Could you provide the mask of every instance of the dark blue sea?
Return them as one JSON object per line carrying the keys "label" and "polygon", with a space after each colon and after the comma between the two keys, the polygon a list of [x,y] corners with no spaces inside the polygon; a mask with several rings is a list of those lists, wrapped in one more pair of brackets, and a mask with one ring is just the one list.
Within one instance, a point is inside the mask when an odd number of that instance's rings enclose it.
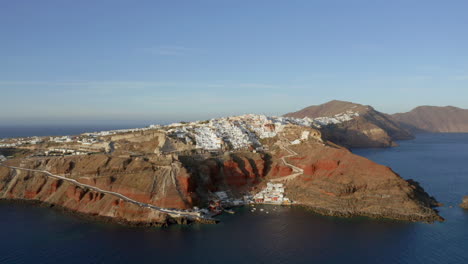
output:
{"label": "dark blue sea", "polygon": [[134,228],[96,222],[48,208],[0,202],[0,263],[237,263],[429,263],[468,263],[468,212],[457,207],[463,195],[468,195],[468,134],[424,134],[411,141],[402,141],[400,147],[388,149],[361,149],[354,152],[391,167],[403,177],[417,180],[432,195],[446,205],[439,210],[446,221],[442,223],[427,224],[357,218],[347,219],[320,216],[301,208],[275,207],[265,207],[265,211],[253,213],[247,208],[240,208],[235,215],[221,216],[221,224],[213,225],[175,226],[167,228]]}

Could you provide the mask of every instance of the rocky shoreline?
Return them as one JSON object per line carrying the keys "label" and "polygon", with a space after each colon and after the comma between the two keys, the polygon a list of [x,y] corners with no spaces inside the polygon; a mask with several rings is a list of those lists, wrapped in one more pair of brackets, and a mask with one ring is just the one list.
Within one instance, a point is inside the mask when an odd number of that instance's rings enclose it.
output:
{"label": "rocky shoreline", "polygon": [[422,215],[420,216],[408,214],[407,215],[397,214],[385,214],[359,213],[348,211],[334,211],[327,208],[321,208],[302,204],[298,204],[298,206],[301,206],[311,211],[320,215],[336,217],[349,218],[362,217],[366,217],[372,219],[380,219],[393,220],[407,222],[418,222],[427,223],[431,224],[437,222],[444,222],[445,220],[444,218],[438,215],[428,211],[427,215]]}
{"label": "rocky shoreline", "polygon": [[123,218],[118,218],[105,216],[94,214],[85,213],[62,206],[42,201],[37,200],[17,199],[10,199],[0,198],[0,203],[7,204],[24,204],[34,206],[39,206],[44,208],[48,208],[59,212],[91,221],[93,221],[131,227],[167,227],[171,225],[188,225],[196,223],[209,224],[217,224],[219,221],[215,219],[210,221],[208,220],[204,220],[194,221],[193,219],[183,218],[168,218],[166,222],[163,223],[159,222],[133,221],[129,221]]}
{"label": "rocky shoreline", "polygon": [[329,209],[323,208],[318,208],[305,205],[299,205],[305,209],[317,214],[317,215],[333,217],[345,218],[350,219],[363,217],[372,220],[372,219],[377,220],[396,221],[400,222],[413,223],[419,222],[420,223],[432,224],[438,222],[443,222],[446,220],[441,217],[436,215],[428,216],[423,216],[419,217],[412,215],[389,215],[373,214],[367,213],[357,214],[349,212],[329,211]]}
{"label": "rocky shoreline", "polygon": [[[112,224],[129,227],[146,228],[154,227],[161,228],[166,228],[172,225],[191,225],[196,223],[205,224],[218,224],[219,220],[215,219],[210,221],[206,220],[193,221],[192,219],[182,218],[172,218],[164,223],[157,222],[131,221],[121,218],[117,218],[85,213],[74,210],[58,205],[36,200],[14,199],[8,199],[0,198],[0,203],[7,204],[24,204],[34,206],[38,206],[58,211],[58,212],[83,219],[88,221],[92,221],[107,224]],[[329,209],[315,207],[304,204],[295,204],[293,205],[280,205],[278,206],[300,207],[310,211],[318,215],[323,216],[346,218],[366,217],[370,219],[379,219],[395,221],[410,222],[421,222],[431,224],[435,222],[441,222],[446,221],[441,216],[430,214],[427,216],[418,217],[413,215],[391,215],[369,214],[359,214],[343,211],[333,211]]]}

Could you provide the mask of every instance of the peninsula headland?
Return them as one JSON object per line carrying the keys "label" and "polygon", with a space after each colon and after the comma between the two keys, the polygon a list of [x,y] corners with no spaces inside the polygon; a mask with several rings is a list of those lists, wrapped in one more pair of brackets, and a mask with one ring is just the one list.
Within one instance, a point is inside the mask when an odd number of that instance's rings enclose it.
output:
{"label": "peninsula headland", "polygon": [[[398,128],[394,122],[372,109],[352,104],[351,108],[339,113],[333,112],[332,116],[270,117],[259,115],[245,115],[193,122],[176,123],[164,126],[155,125],[142,128],[84,133],[76,136],[1,139],[0,150],[3,155],[0,168],[0,199],[34,201],[93,216],[133,225],[163,225],[194,222],[216,222],[215,216],[232,207],[258,203],[306,207],[320,214],[338,216],[363,216],[413,221],[433,222],[443,220],[434,208],[439,204],[414,181],[404,179],[390,169],[352,153],[346,147],[358,145],[361,137],[356,129],[364,127],[361,134],[377,140],[376,133],[386,138],[374,147],[393,146],[392,139],[409,138],[410,134]],[[372,124],[362,119],[373,119]],[[352,135],[347,139],[342,135]]]}

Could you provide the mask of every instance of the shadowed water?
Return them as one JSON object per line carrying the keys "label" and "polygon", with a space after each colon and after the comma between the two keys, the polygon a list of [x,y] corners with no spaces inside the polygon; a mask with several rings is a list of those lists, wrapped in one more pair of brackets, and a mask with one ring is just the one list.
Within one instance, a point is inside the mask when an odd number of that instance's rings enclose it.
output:
{"label": "shadowed water", "polygon": [[377,220],[362,218],[346,219],[320,216],[301,208],[277,207],[266,207],[264,212],[250,212],[249,207],[238,209],[236,214],[222,216],[220,225],[175,226],[167,228],[132,228],[95,222],[47,208],[21,204],[0,203],[0,263],[149,263],[164,262],[187,263],[369,263],[468,263],[468,213],[458,207],[462,196],[468,193],[468,168],[465,164],[468,160],[468,134],[419,135],[416,140],[401,142],[401,147],[389,149],[361,149],[354,152],[391,167],[403,177],[416,179],[432,195],[446,205],[439,210],[447,222],[432,224],[424,224]]}

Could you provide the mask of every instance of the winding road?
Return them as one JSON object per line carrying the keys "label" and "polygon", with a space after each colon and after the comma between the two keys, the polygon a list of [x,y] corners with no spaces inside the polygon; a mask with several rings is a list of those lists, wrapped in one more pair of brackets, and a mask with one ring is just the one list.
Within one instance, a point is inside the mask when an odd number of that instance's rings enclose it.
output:
{"label": "winding road", "polygon": [[141,202],[132,199],[119,193],[101,189],[97,187],[79,182],[73,179],[68,178],[60,175],[56,175],[44,170],[40,170],[32,169],[10,166],[4,164],[0,162],[0,166],[15,170],[19,170],[39,173],[43,173],[49,177],[66,181],[78,186],[85,188],[90,189],[94,191],[115,196],[125,201],[139,206],[144,208],[148,208],[164,213],[168,214],[173,217],[185,217],[197,220],[201,219],[206,220],[213,220],[212,218],[200,215],[198,212],[189,212],[180,210],[176,210],[158,207],[154,205]]}
{"label": "winding road", "polygon": [[[282,162],[293,170],[293,173],[287,176],[282,177],[269,180],[273,182],[287,181],[295,178],[300,175],[304,174],[304,170],[291,164],[286,161],[286,157],[287,158],[299,155],[294,151],[287,147],[287,146],[291,144],[285,144],[279,143],[279,147],[285,150],[291,154],[281,157]],[[287,139],[283,138],[283,142],[288,142]]]}

